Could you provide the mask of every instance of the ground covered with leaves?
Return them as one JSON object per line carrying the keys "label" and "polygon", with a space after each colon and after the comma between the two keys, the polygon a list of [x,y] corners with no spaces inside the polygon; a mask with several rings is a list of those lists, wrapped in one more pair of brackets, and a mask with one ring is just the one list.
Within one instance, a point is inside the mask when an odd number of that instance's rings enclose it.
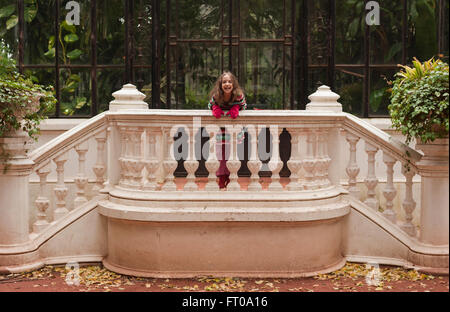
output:
{"label": "ground covered with leaves", "polygon": [[17,274],[0,274],[0,292],[160,292],[449,292],[449,279],[448,275],[441,276],[425,274],[412,269],[384,266],[377,267],[363,264],[348,263],[342,268],[334,272],[305,278],[269,278],[265,279],[228,277],[218,278],[206,276],[188,279],[172,279],[140,278],[117,274],[108,270],[100,265],[88,265],[76,269],[56,266],[47,266],[39,270]]}

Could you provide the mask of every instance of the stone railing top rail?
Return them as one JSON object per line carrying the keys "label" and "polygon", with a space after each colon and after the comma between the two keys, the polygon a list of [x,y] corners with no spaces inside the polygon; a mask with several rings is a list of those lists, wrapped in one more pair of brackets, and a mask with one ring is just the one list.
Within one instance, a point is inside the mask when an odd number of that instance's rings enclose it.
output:
{"label": "stone railing top rail", "polygon": [[406,162],[408,154],[412,166],[421,158],[422,154],[393,138],[388,134],[369,123],[357,117],[347,113],[321,110],[249,110],[240,112],[240,116],[234,120],[226,116],[218,120],[212,116],[210,110],[180,110],[152,109],[132,109],[113,112],[106,111],[78,125],[44,145],[31,152],[29,156],[35,163],[35,167],[49,159],[58,155],[71,147],[104,130],[108,122],[131,123],[136,126],[147,127],[151,125],[158,126],[169,126],[179,124],[184,124],[190,128],[193,123],[194,117],[201,118],[202,126],[213,123],[220,126],[231,125],[244,125],[249,124],[266,126],[273,125],[296,128],[325,127],[340,128],[350,132],[377,146],[390,154],[399,161]]}
{"label": "stone railing top rail", "polygon": [[75,145],[81,143],[96,134],[104,130],[106,126],[106,112],[104,112],[83,122],[69,130],[43,145],[30,152],[28,156],[35,163],[34,168],[39,168],[49,160],[66,151]]}

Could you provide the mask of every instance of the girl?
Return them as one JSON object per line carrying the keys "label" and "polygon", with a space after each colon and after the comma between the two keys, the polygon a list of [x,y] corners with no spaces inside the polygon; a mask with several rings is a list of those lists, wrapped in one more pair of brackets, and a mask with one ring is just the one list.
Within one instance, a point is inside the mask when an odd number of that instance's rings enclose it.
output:
{"label": "girl", "polygon": [[[210,93],[210,101],[207,107],[212,110],[212,114],[218,119],[224,114],[224,109],[229,111],[225,114],[233,119],[237,118],[240,110],[245,110],[247,106],[243,90],[241,88],[235,76],[230,71],[225,71],[218,78],[213,88]],[[229,158],[225,156],[227,150],[228,155],[229,148],[227,148],[229,136],[225,134],[225,129],[221,128],[222,133],[217,136],[216,152],[221,153],[218,157],[220,161],[220,166],[216,174],[219,178],[219,185],[220,189],[225,188],[230,181],[229,178],[230,173],[226,166],[226,159]],[[242,132],[237,136],[239,141],[239,135],[243,139],[243,133]]]}

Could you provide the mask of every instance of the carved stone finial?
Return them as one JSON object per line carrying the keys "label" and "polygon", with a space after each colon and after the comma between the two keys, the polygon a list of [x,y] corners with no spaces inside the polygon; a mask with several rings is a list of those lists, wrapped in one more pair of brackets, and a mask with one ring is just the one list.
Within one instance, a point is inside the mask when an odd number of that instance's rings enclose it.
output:
{"label": "carved stone finial", "polygon": [[148,104],[142,100],[145,98],[145,94],[141,93],[133,84],[125,84],[121,90],[117,91],[112,94],[115,99],[109,103],[109,111],[129,110],[144,109],[148,109]]}
{"label": "carved stone finial", "polygon": [[325,85],[321,85],[317,91],[309,96],[310,103],[306,105],[306,110],[318,110],[323,111],[342,112],[342,105],[337,101],[340,97],[339,95],[331,91],[329,87]]}

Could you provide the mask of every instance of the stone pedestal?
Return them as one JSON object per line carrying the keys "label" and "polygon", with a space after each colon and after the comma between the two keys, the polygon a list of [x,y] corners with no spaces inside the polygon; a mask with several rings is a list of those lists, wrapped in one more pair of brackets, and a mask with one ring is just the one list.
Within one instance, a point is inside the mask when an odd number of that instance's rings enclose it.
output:
{"label": "stone pedestal", "polygon": [[0,151],[2,154],[0,161],[0,245],[8,245],[24,243],[28,240],[29,228],[29,198],[28,179],[34,163],[27,157],[27,152],[29,145],[29,138],[26,132],[20,131],[16,131],[5,135],[4,137],[0,138]]}
{"label": "stone pedestal", "polygon": [[419,139],[415,149],[423,151],[424,155],[417,165],[419,173],[422,178],[421,185],[421,203],[420,234],[419,238],[423,243],[435,245],[449,245],[449,147],[448,149],[449,138],[444,139],[437,139],[424,145]]}

